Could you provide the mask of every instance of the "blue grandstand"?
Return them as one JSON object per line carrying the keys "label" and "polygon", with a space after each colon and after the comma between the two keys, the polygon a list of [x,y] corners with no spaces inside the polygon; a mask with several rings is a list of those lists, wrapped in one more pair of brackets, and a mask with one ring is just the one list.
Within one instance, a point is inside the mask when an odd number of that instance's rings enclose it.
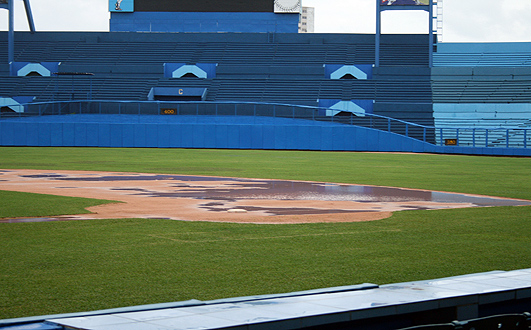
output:
{"label": "blue grandstand", "polygon": [[[111,3],[111,33],[67,32],[17,32],[13,46],[9,47],[10,33],[0,33],[0,58],[13,60],[0,62],[0,145],[233,148],[425,152],[508,155],[531,155],[531,43],[451,44],[430,44],[431,35],[386,35],[350,34],[294,34],[294,22],[298,22],[298,12],[281,12],[282,8],[270,7],[266,0],[260,12],[249,14],[249,21],[263,24],[244,24],[237,16],[240,12],[194,13],[195,7],[176,13],[136,0],[134,9],[124,0],[122,13]],[[189,130],[196,132],[194,141],[184,143]],[[147,139],[138,137],[140,131],[150,131]],[[211,23],[196,26],[198,18]],[[249,143],[246,134],[252,134],[255,142]],[[162,116],[153,120],[147,116]]]}
{"label": "blue grandstand", "polygon": [[[378,0],[378,26],[376,34],[297,34],[301,0],[195,0],[109,0],[110,32],[35,32],[28,0],[24,0],[32,32],[14,32],[11,18],[9,32],[0,32],[0,146],[203,148],[404,152],[515,156],[531,156],[531,43],[436,43],[433,33],[422,35],[379,34],[381,10],[428,10],[431,30],[434,0]],[[465,321],[409,329],[477,329],[488,323],[483,329],[529,329],[531,325],[531,268],[507,272],[499,271],[426,281],[384,285],[368,284],[274,295],[234,298],[212,301],[188,301],[81,313],[0,320],[1,330],[136,329],[392,329],[457,319]],[[15,0],[0,0],[0,9],[7,8],[12,19]],[[509,311],[527,313],[491,317]]]}

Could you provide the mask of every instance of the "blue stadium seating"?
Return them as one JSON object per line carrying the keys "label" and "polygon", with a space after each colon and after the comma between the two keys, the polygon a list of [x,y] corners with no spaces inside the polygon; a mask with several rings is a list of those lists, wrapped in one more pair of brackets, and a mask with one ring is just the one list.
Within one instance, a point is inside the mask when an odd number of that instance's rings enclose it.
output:
{"label": "blue stadium seating", "polygon": [[[382,39],[383,67],[369,80],[333,80],[325,78],[323,64],[372,64],[374,60],[374,36],[368,35],[231,33],[225,34],[198,33],[160,34],[129,33],[21,33],[17,34],[16,61],[35,62],[61,62],[60,72],[93,72],[95,77],[22,77],[15,80],[19,87],[15,89],[17,94],[36,96],[36,101],[94,98],[101,99],[145,100],[152,87],[200,87],[208,89],[207,101],[223,101],[230,100],[274,102],[316,106],[319,99],[375,99],[384,113],[397,118],[425,124],[434,124],[429,110],[420,119],[418,111],[412,118],[407,112],[393,111],[393,104],[427,104],[431,103],[429,72],[425,70],[413,78],[404,73],[427,65],[427,50],[424,44],[426,36],[414,36],[390,35]],[[202,80],[186,78],[179,79],[163,78],[163,63],[218,63],[216,78]],[[13,90],[0,86],[0,95],[11,95]],[[397,72],[390,69],[398,66],[403,68]],[[392,71],[386,73],[386,67]]]}
{"label": "blue stadium seating", "polygon": [[[369,79],[331,79],[325,73],[325,65],[372,65],[374,61],[374,35],[350,34],[240,33],[117,33],[39,32],[35,34],[16,32],[15,62],[60,62],[59,73],[68,75],[44,77],[11,77],[8,65],[0,65],[0,97],[35,97],[35,102],[77,100],[117,100],[140,101],[147,100],[149,92],[155,87],[188,88],[203,88],[207,90],[206,101],[240,101],[281,103],[316,107],[320,100],[374,100],[373,113],[422,125],[456,129],[473,127],[490,128],[530,128],[527,114],[520,117],[509,108],[504,109],[503,104],[531,104],[531,51],[528,43],[482,44],[439,44],[434,55],[434,66],[430,70],[426,35],[382,35],[380,67],[373,69]],[[213,78],[202,79],[191,77],[173,78],[165,77],[164,67],[166,63],[183,63],[190,65],[209,63],[217,65]],[[466,104],[491,104],[512,117],[510,121],[493,121],[491,117],[477,118],[472,123],[467,116]],[[7,57],[7,34],[0,33],[0,57]],[[445,137],[436,131],[429,141],[440,145]],[[504,146],[513,145],[501,134],[496,143]],[[92,76],[71,75],[67,73],[92,73]],[[448,116],[464,120],[447,120]]]}
{"label": "blue stadium seating", "polygon": [[[434,67],[432,71],[432,83],[435,125],[439,128],[461,130],[459,145],[464,146],[473,146],[477,141],[489,146],[520,147],[524,145],[524,129],[531,129],[531,59],[531,48],[528,43],[463,43],[457,44],[450,43],[439,45],[434,56]],[[442,141],[440,133],[435,140]],[[515,130],[508,134],[507,129]],[[531,141],[528,137],[527,145]]]}

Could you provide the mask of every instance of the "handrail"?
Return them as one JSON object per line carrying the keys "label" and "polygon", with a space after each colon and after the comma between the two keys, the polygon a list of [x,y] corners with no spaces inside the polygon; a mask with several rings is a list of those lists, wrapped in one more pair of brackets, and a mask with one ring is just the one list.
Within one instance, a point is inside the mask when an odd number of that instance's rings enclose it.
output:
{"label": "handrail", "polygon": [[488,147],[527,148],[531,143],[531,128],[481,127],[438,127],[419,124],[376,114],[357,112],[344,112],[345,116],[327,116],[326,111],[331,109],[322,107],[266,102],[220,101],[141,101],[92,100],[81,100],[37,102],[16,105],[24,108],[24,112],[8,112],[0,113],[0,119],[19,117],[77,114],[118,114],[141,115],[183,115],[242,116],[267,117],[300,119],[349,125],[374,129],[397,134],[435,145],[459,147]]}
{"label": "handrail", "polygon": [[519,314],[503,314],[474,319],[463,321],[453,321],[449,323],[424,325],[398,329],[401,330],[451,330],[494,329],[522,330],[531,328],[531,313],[527,312]]}

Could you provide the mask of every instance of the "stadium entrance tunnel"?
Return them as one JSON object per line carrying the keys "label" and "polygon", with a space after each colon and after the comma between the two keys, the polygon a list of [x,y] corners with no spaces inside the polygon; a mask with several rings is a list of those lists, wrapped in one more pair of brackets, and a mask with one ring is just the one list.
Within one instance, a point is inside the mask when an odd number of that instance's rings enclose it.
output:
{"label": "stadium entrance tunnel", "polygon": [[42,76],[39,72],[33,71],[31,71],[31,72],[26,75],[26,76],[31,77],[42,77]]}
{"label": "stadium entrance tunnel", "polygon": [[14,113],[15,111],[7,106],[4,106],[0,108],[0,113]]}
{"label": "stadium entrance tunnel", "polygon": [[345,80],[355,80],[359,79],[355,77],[351,74],[346,74],[340,78],[338,79]]}

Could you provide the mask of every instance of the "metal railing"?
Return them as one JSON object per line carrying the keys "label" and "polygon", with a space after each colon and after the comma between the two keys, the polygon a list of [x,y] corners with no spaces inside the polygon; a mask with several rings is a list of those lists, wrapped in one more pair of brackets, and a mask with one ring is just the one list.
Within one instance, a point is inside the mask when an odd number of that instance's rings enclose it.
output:
{"label": "metal railing", "polygon": [[531,314],[526,312],[521,314],[507,314],[497,315],[481,318],[464,321],[454,321],[450,323],[440,324],[435,324],[405,328],[399,330],[484,330],[495,329],[518,330],[527,330],[531,328]]}
{"label": "metal railing", "polygon": [[374,129],[397,134],[435,145],[462,147],[479,147],[528,148],[531,144],[531,129],[521,128],[439,127],[422,125],[384,116],[369,113],[341,112],[334,116],[326,116],[328,108],[276,103],[254,102],[235,102],[177,101],[122,101],[100,100],[75,100],[71,101],[40,102],[23,104],[24,112],[0,112],[0,119],[19,117],[83,114],[118,115],[148,115],[171,116],[239,116],[283,118],[308,120],[314,122],[324,122],[356,126]]}

